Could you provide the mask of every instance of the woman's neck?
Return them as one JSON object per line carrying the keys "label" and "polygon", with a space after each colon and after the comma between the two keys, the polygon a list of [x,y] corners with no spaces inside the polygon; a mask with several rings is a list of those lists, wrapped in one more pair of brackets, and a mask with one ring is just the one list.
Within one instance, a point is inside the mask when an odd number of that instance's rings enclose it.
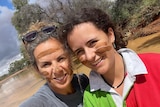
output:
{"label": "woman's neck", "polygon": [[115,62],[112,66],[112,69],[109,71],[104,75],[103,76],[103,77],[107,84],[111,86],[113,88],[117,88],[118,87],[119,89],[120,85],[122,85],[123,82],[125,77],[125,73],[123,60],[122,56],[118,53],[116,53],[115,56]]}
{"label": "woman's neck", "polygon": [[73,87],[71,83],[67,88],[64,88],[62,89],[54,87],[52,84],[49,84],[50,89],[51,88],[53,92],[63,95],[67,95],[72,94],[76,91]]}

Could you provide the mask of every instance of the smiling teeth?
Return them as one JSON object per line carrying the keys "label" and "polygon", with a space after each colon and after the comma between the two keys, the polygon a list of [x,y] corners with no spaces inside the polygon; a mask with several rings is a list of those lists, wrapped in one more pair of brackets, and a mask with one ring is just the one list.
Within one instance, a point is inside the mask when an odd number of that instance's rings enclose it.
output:
{"label": "smiling teeth", "polygon": [[97,65],[100,61],[101,63],[102,58],[100,58],[100,59],[93,63],[92,65]]}
{"label": "smiling teeth", "polygon": [[57,78],[53,78],[60,81],[64,79],[66,75],[66,73],[64,76]]}
{"label": "smiling teeth", "polygon": [[64,77],[56,78],[56,79],[60,81],[61,80],[65,77],[63,76]]}

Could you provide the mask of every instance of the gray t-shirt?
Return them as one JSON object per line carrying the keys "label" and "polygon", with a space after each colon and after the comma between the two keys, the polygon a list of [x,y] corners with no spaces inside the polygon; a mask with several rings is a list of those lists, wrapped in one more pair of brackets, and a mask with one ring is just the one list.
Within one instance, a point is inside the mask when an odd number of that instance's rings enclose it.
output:
{"label": "gray t-shirt", "polygon": [[[76,90],[76,92],[72,94],[68,95],[62,95],[54,93],[49,87],[47,83],[42,86],[34,95],[22,103],[19,107],[83,107],[82,103],[83,101],[83,92],[82,94],[81,90],[78,80],[77,76],[74,73],[74,79],[73,77],[72,83],[74,87]],[[83,74],[82,74],[80,75],[79,75],[81,83],[80,81],[80,83],[82,86],[82,90],[84,90],[88,84],[89,83],[88,80],[87,76]]]}

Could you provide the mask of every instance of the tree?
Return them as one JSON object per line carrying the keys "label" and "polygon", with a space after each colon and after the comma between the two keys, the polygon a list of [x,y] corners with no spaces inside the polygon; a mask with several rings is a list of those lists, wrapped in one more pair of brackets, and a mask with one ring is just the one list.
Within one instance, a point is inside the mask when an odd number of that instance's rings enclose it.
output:
{"label": "tree", "polygon": [[22,7],[28,4],[28,0],[12,0],[12,2],[16,10],[20,10],[21,8]]}
{"label": "tree", "polygon": [[[113,11],[113,17],[117,24],[121,25],[121,27],[125,29],[126,26],[130,24],[131,21],[131,27],[135,27],[139,26],[139,22],[141,25],[142,23],[147,21],[151,22],[154,15],[158,14],[160,9],[159,10],[160,6],[159,8],[160,3],[159,0],[117,0],[115,3],[115,4],[112,11]],[[148,24],[144,23],[144,26]],[[151,21],[149,21],[150,19]]]}
{"label": "tree", "polygon": [[122,27],[122,29],[125,28],[126,24],[131,20],[131,16],[133,15],[136,10],[138,5],[141,0],[118,0],[115,2],[115,6],[114,4],[112,11],[113,15],[113,19],[117,24],[118,25]]}
{"label": "tree", "polygon": [[47,18],[47,16],[44,11],[39,5],[35,4],[28,5],[28,4],[22,7],[21,8],[19,11],[15,12],[13,17],[12,18],[12,23],[15,27],[19,34],[22,34],[27,31],[30,24],[35,22],[40,21],[43,19]]}
{"label": "tree", "polygon": [[49,6],[46,7],[45,10],[49,14],[51,19],[59,23],[63,23],[63,20],[65,20],[65,18],[69,17],[71,13],[72,15],[74,11],[77,10],[78,10],[85,7],[92,7],[101,8],[103,10],[108,12],[109,13],[111,9],[112,5],[113,7],[113,2],[110,2],[106,0],[91,0],[93,1],[89,0],[68,0],[64,1],[60,0],[49,0]]}

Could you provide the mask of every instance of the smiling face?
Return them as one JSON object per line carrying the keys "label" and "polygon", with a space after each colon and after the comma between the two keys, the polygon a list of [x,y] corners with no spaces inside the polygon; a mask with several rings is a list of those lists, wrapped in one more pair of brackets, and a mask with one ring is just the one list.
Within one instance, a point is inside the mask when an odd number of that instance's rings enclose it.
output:
{"label": "smiling face", "polygon": [[112,44],[114,44],[113,43],[115,39],[113,30],[110,27],[107,34],[105,33],[101,30],[97,28],[90,22],[87,22],[76,25],[73,29],[72,32],[68,35],[67,40],[70,47],[75,54],[82,63],[88,67],[94,70],[100,74],[102,75],[114,69],[115,57],[115,50]]}
{"label": "smiling face", "polygon": [[71,69],[69,58],[67,52],[65,52],[61,43],[55,39],[53,38],[51,38],[43,42],[36,47],[34,51],[34,55],[35,57],[38,70],[39,73],[47,80],[54,91],[58,93],[62,93],[63,91],[69,89],[67,88],[71,86],[71,81],[73,77],[73,71]]}

